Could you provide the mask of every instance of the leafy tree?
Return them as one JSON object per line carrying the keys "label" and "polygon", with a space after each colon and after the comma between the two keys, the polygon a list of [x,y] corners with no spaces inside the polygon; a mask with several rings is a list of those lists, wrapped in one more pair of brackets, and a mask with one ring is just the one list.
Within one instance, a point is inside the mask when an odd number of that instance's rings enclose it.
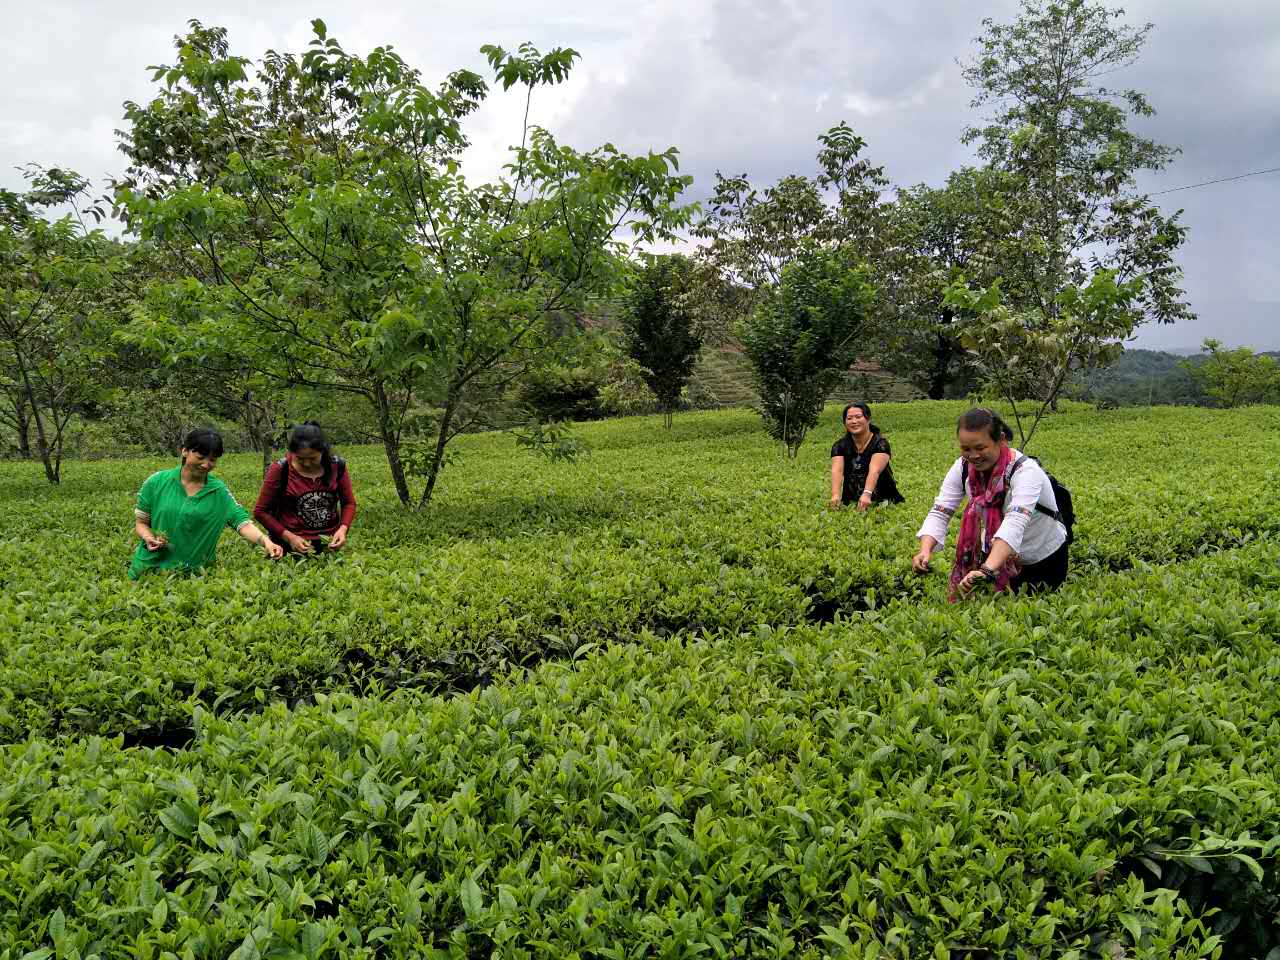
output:
{"label": "leafy tree", "polygon": [[645,381],[645,372],[638,363],[629,357],[620,354],[608,367],[598,394],[598,407],[603,416],[627,416],[652,413],[657,407],[657,400]]}
{"label": "leafy tree", "polygon": [[786,266],[812,245],[854,250],[861,259],[871,259],[880,233],[880,195],[887,185],[882,169],[859,157],[866,144],[843,122],[819,136],[818,173],[812,177],[790,175],[763,189],[756,189],[745,174],[728,178],[717,172],[715,189],[693,233],[707,242],[699,251],[699,260],[710,267],[723,286],[720,301],[723,306],[737,305],[739,319],[750,314],[780,281]]}
{"label": "leafy tree", "polygon": [[1280,393],[1280,368],[1271,356],[1257,355],[1247,347],[1228,349],[1218,339],[1206,338],[1201,345],[1207,356],[1191,361],[1181,361],[1180,366],[1191,374],[1209,396],[1221,406],[1227,408],[1254,403],[1274,401]]}
{"label": "leafy tree", "polygon": [[703,336],[694,313],[686,301],[691,285],[693,266],[687,258],[677,255],[651,257],[638,274],[621,318],[627,354],[640,365],[644,381],[657,398],[664,417],[665,426],[669,428],[682,391],[693,373],[703,344]]}
{"label": "leafy tree", "polygon": [[999,279],[984,291],[975,291],[958,281],[947,290],[950,306],[968,316],[963,326],[962,343],[973,355],[989,387],[996,391],[1013,414],[1021,448],[1027,448],[1042,417],[1053,405],[1070,376],[1108,364],[1123,352],[1123,341],[1132,335],[1136,322],[1133,304],[1141,295],[1142,282],[1139,278],[1120,282],[1112,271],[1097,271],[1083,287],[1068,286],[1060,292],[1051,314],[1040,313],[1036,307],[1025,313],[1005,304]]}
{"label": "leafy tree", "polygon": [[[30,442],[24,433],[34,430],[36,448],[49,483],[59,484],[68,424],[84,406],[104,400],[109,392],[111,308],[115,301],[112,265],[119,256],[119,247],[85,222],[85,215],[101,218],[104,212],[86,201],[89,183],[71,170],[33,166],[24,171],[31,188],[22,194],[0,190],[0,388],[13,412],[21,444]],[[57,220],[46,219],[49,211],[68,205],[72,210]]]}
{"label": "leafy tree", "polygon": [[740,338],[749,361],[760,398],[760,412],[770,436],[784,444],[789,458],[794,459],[808,431],[817,423],[828,395],[858,354],[859,336],[864,330],[875,293],[865,268],[857,265],[849,251],[810,248],[781,269],[780,281],[741,327]]}
{"label": "leafy tree", "polygon": [[943,188],[923,184],[899,189],[893,202],[885,207],[882,263],[887,267],[876,274],[885,294],[881,299],[897,309],[889,321],[883,325],[881,363],[921,387],[932,400],[965,391],[975,376],[973,360],[960,341],[960,318],[945,296],[948,286],[964,276],[983,287],[996,279],[993,251],[1004,226],[1002,212],[1007,177],[992,169],[965,168],[951,174]]}
{"label": "leafy tree", "polygon": [[[189,277],[155,286],[138,316],[149,335],[187,357],[234,358],[239,366],[271,381],[341,394],[370,405],[398,495],[405,505],[429,503],[452,440],[467,428],[507,424],[519,383],[544,365],[569,363],[580,330],[574,319],[588,300],[615,288],[628,230],[637,243],[672,237],[689,217],[676,203],[689,178],[675,175],[675,151],[632,157],[606,145],[583,153],[559,144],[546,130],[526,125],[503,179],[475,186],[462,173],[463,122],[488,96],[488,87],[478,74],[458,70],[432,89],[391,48],[379,47],[363,58],[346,53],[317,19],[314,39],[304,56],[267,53],[250,78],[248,60],[230,55],[224,30],[198,25],[177,41],[178,63],[154,69],[162,91],[147,105],[128,104],[123,146],[133,163],[117,194],[130,224],[144,239],[167,246],[186,265]],[[524,90],[526,111],[535,88],[564,80],[578,55],[572,49],[539,52],[526,44],[513,53],[493,46],[482,48],[499,84]],[[409,476],[425,478],[420,496],[410,494]]]}
{"label": "leafy tree", "polygon": [[1163,169],[1178,152],[1130,130],[1131,119],[1152,116],[1153,108],[1140,91],[1107,87],[1103,80],[1135,62],[1152,26],[1133,27],[1121,22],[1123,11],[1084,0],[1023,0],[1020,17],[1007,25],[984,19],[977,57],[965,68],[965,77],[976,91],[972,106],[993,109],[985,124],[966,130],[965,142],[977,142],[980,155],[994,168],[1009,175],[1004,213],[1009,221],[1005,242],[997,252],[1005,297],[1028,317],[1054,318],[1063,306],[1063,292],[1089,285],[1093,272],[1110,270],[1120,286],[1141,279],[1141,293],[1128,304],[1136,324],[1149,320],[1167,323],[1192,316],[1180,286],[1182,273],[1173,256],[1187,233],[1175,214],[1166,218],[1145,197],[1134,197],[1136,173]]}

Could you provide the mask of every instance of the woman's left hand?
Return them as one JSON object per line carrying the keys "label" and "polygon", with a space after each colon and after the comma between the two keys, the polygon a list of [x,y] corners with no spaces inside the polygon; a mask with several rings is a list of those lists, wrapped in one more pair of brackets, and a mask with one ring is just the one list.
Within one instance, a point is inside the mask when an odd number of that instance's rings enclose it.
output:
{"label": "woman's left hand", "polygon": [[331,537],[328,545],[328,549],[333,550],[339,550],[346,544],[347,528],[344,526],[340,526]]}
{"label": "woman's left hand", "polygon": [[964,594],[968,594],[977,586],[981,583],[989,579],[986,574],[979,570],[972,570],[963,577],[958,586],[960,592]]}
{"label": "woman's left hand", "polygon": [[872,505],[872,498],[871,493],[863,492],[858,501],[857,508],[860,512],[864,512]]}

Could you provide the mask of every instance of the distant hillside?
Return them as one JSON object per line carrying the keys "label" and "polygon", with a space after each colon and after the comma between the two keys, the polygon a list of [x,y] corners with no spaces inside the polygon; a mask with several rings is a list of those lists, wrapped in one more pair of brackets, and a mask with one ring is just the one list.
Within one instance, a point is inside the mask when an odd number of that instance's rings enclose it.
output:
{"label": "distant hillside", "polygon": [[[689,392],[696,406],[710,408],[754,405],[758,398],[752,383],[750,364],[735,344],[717,347],[706,346],[694,373]],[[852,366],[830,396],[832,403],[863,401],[868,403],[889,402],[902,402],[923,398],[923,393],[912,384],[884,370],[875,361],[859,361]]]}
{"label": "distant hillside", "polygon": [[1188,358],[1170,352],[1127,348],[1116,362],[1103,369],[1090,372],[1077,383],[1078,394],[1084,399],[1119,406],[1163,404],[1202,404],[1208,401],[1192,376],[1180,364]]}
{"label": "distant hillside", "polygon": [[[1195,380],[1181,364],[1188,361],[1194,364],[1205,355],[1180,356],[1171,352],[1128,348],[1115,363],[1105,369],[1092,372],[1078,381],[1072,395],[1089,401],[1118,406],[1134,406],[1167,404],[1216,405],[1212,399],[1202,392]],[[1263,353],[1280,361],[1280,350]]]}

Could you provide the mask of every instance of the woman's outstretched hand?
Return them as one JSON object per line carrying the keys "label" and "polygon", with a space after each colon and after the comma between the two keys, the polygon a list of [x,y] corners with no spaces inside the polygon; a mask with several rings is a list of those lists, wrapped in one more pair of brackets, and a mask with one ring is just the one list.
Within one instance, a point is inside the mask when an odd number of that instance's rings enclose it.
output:
{"label": "woman's outstretched hand", "polygon": [[913,570],[917,573],[923,574],[929,572],[931,568],[931,551],[922,550],[913,556],[911,562]]}

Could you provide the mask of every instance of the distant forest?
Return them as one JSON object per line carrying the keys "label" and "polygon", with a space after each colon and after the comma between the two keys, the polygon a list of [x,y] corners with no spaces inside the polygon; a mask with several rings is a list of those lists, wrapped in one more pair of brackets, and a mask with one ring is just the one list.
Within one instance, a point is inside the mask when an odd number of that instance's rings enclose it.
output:
{"label": "distant forest", "polygon": [[[1108,406],[1136,406],[1154,404],[1175,404],[1213,406],[1217,405],[1190,373],[1180,365],[1183,361],[1200,362],[1204,355],[1187,357],[1165,352],[1142,349],[1127,349],[1117,361],[1107,367],[1089,372],[1078,380],[1073,393],[1077,398]],[[1280,352],[1266,354],[1280,359]]]}

